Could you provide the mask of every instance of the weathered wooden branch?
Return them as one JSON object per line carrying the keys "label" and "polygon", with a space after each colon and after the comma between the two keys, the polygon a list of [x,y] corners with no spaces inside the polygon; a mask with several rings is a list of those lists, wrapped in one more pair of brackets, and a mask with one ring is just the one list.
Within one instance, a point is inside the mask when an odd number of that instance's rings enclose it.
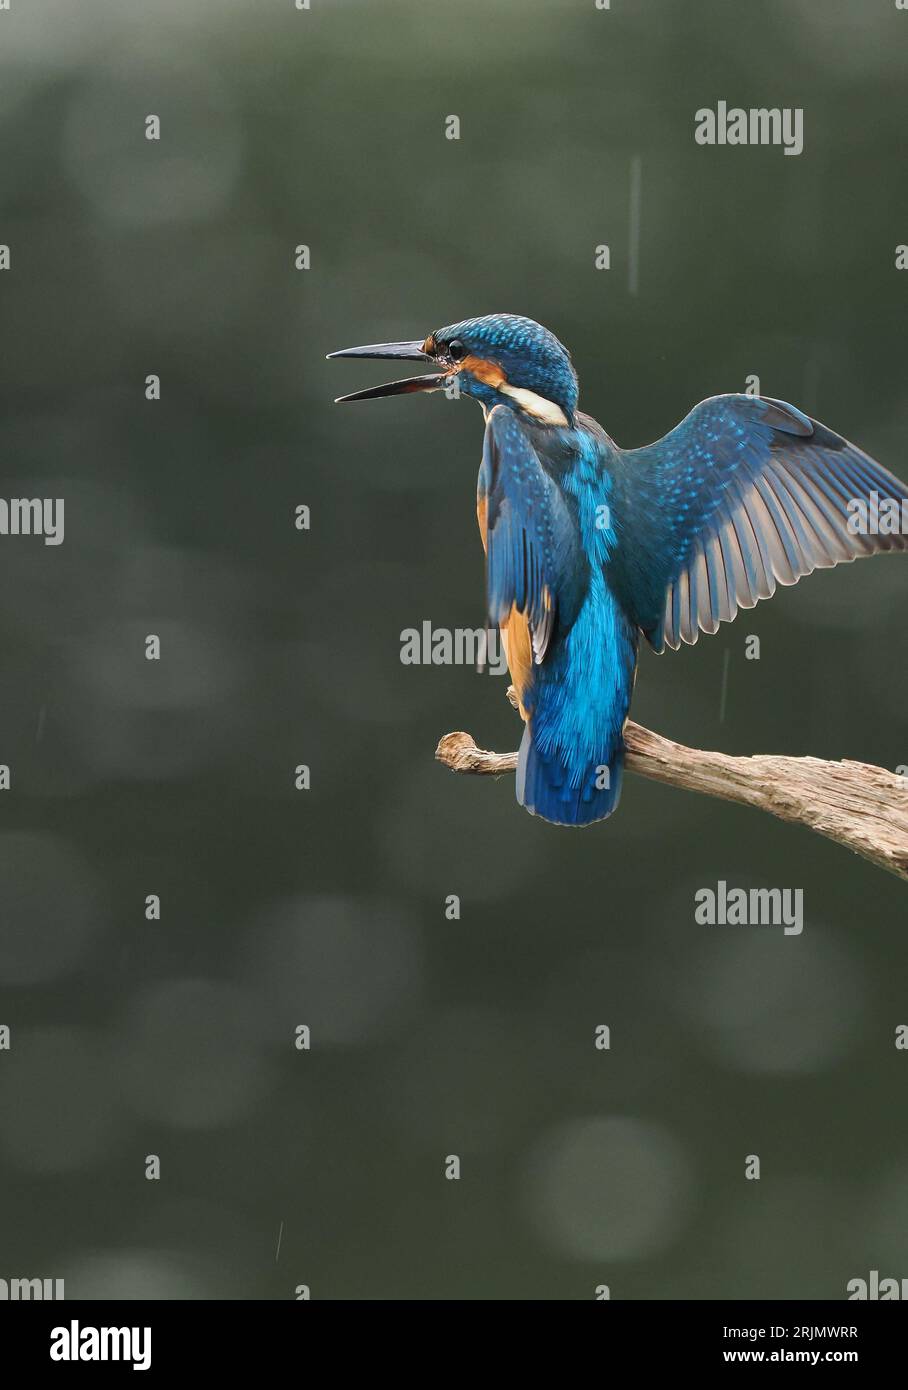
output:
{"label": "weathered wooden branch", "polygon": [[[762,755],[738,757],[711,751],[693,750],[628,720],[625,729],[628,771],[674,786],[762,809],[785,821],[807,826],[908,882],[908,778],[875,766],[848,760],[835,762],[809,757]],[[516,771],[517,753],[499,754],[479,749],[469,734],[457,731],[443,736],[434,756],[455,772],[496,776]]]}

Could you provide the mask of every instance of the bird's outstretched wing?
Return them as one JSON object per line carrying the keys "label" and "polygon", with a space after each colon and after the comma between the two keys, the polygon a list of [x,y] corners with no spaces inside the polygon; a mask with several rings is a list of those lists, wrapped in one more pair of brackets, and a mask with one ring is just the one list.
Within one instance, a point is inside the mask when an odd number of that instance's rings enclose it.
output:
{"label": "bird's outstretched wing", "polygon": [[488,415],[478,487],[478,510],[487,552],[487,594],[489,621],[507,624],[513,608],[527,620],[535,664],[543,662],[559,612],[566,622],[572,619],[578,588],[587,564],[580,547],[577,528],[557,487],[540,462],[529,430],[507,406],[496,406]]}
{"label": "bird's outstretched wing", "polygon": [[700,630],[711,634],[738,612],[773,594],[777,584],[790,585],[811,571],[882,551],[908,549],[908,534],[860,529],[862,502],[870,519],[908,500],[907,486],[849,442],[784,402],[745,395],[721,395],[699,403],[675,429],[655,444],[620,453],[615,464],[614,523],[619,542],[609,563],[610,576],[628,612],[657,651],[697,641]]}

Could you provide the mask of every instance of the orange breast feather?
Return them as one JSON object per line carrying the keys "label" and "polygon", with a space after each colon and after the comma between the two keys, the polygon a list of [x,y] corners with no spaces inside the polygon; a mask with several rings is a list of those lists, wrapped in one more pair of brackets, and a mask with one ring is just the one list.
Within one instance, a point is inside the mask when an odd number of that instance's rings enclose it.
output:
{"label": "orange breast feather", "polygon": [[[503,646],[512,680],[519,702],[519,711],[525,721],[529,718],[522,701],[532,673],[533,659],[532,645],[527,619],[512,606],[508,619],[499,625]],[[477,518],[483,546],[487,551],[487,497],[481,494],[477,500]]]}

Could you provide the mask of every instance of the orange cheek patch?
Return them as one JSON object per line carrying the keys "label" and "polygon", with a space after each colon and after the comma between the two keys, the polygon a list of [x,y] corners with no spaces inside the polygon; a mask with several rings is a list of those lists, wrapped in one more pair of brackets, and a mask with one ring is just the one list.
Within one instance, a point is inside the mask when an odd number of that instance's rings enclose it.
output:
{"label": "orange cheek patch", "polygon": [[469,354],[457,366],[458,370],[466,370],[478,380],[494,389],[498,389],[508,380],[501,368],[496,364]]}

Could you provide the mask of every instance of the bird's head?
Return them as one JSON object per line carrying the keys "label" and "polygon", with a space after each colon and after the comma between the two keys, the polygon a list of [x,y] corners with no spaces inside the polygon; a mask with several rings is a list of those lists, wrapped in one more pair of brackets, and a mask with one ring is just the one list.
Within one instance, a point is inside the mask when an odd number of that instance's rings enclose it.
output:
{"label": "bird's head", "polygon": [[436,330],[423,341],[374,344],[332,353],[328,356],[412,360],[434,364],[436,371],[360,391],[337,399],[347,402],[415,392],[448,389],[456,383],[457,392],[477,398],[487,409],[502,403],[546,425],[572,426],[578,398],[577,378],[567,350],[552,333],[531,319],[509,314],[494,314],[467,320]]}

